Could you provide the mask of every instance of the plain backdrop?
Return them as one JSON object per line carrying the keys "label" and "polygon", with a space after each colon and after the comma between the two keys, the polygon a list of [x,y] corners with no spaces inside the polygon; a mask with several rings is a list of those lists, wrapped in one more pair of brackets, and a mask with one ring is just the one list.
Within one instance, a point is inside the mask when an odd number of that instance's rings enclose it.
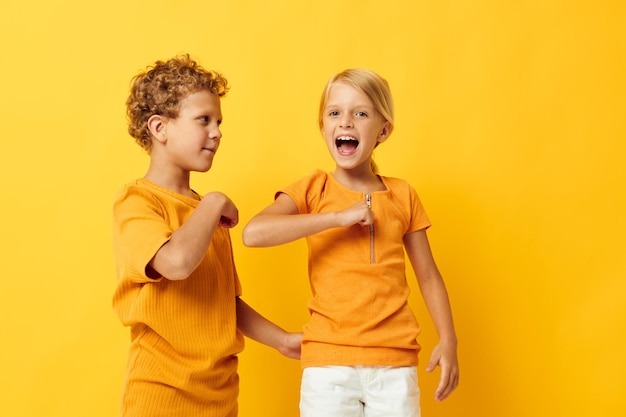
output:
{"label": "plain backdrop", "polygon": [[[327,78],[348,67],[368,67],[389,80],[397,108],[395,131],[374,156],[383,175],[405,178],[416,188],[434,225],[429,231],[434,254],[448,286],[458,332],[461,385],[445,403],[432,401],[439,373],[426,374],[423,369],[437,338],[410,270],[411,304],[423,328],[420,376],[423,416],[625,416],[626,268],[624,237],[626,233],[626,117],[626,7],[623,1],[494,0],[460,1],[200,1],[196,0],[6,1],[0,7],[1,140],[0,163],[2,233],[0,303],[0,414],[6,416],[115,417],[130,335],[110,309],[115,280],[111,247],[111,205],[114,194],[126,182],[145,174],[149,158],[126,132],[125,105],[130,77],[156,60],[187,52],[205,66],[224,73],[233,87],[223,102],[223,141],[211,172],[191,176],[197,192],[224,191],[238,204],[242,223],[232,230],[234,250],[247,302],[286,329],[298,331],[307,320],[306,244],[302,241],[270,249],[246,249],[241,242],[242,224],[273,200],[274,191],[317,168],[334,168],[316,125],[318,100]],[[241,357],[240,416],[298,416],[300,366],[250,339]]]}

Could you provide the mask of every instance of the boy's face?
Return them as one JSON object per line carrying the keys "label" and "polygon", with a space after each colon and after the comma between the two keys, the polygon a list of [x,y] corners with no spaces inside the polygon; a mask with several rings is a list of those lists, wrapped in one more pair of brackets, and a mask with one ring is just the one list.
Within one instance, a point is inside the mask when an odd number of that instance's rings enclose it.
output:
{"label": "boy's face", "polygon": [[222,120],[220,98],[207,90],[203,90],[188,95],[181,103],[178,117],[171,119],[167,119],[164,123],[166,138],[165,148],[169,163],[182,170],[189,171],[205,172],[210,169],[222,135],[219,127]]}
{"label": "boy's face", "polygon": [[366,166],[370,167],[372,154],[377,143],[385,140],[388,133],[388,124],[376,110],[366,94],[350,85],[340,82],[332,84],[323,114],[323,134],[328,148],[338,168],[351,169]]}

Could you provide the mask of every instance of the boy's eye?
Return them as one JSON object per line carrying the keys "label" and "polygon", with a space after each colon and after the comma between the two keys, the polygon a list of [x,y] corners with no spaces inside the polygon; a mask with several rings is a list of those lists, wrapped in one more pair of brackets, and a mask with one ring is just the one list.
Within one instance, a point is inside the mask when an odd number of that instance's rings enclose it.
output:
{"label": "boy's eye", "polygon": [[329,114],[329,116],[338,116],[339,114],[339,112],[337,111],[330,111]]}

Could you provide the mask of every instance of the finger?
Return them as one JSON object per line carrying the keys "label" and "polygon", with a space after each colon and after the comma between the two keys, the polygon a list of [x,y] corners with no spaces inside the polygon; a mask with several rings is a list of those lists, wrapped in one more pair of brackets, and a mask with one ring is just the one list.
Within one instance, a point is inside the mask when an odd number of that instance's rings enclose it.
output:
{"label": "finger", "polygon": [[439,363],[439,360],[437,356],[436,358],[434,353],[433,353],[427,366],[426,369],[427,372],[431,372],[435,370]]}
{"label": "finger", "polygon": [[441,401],[447,396],[450,379],[450,377],[448,373],[442,371],[440,381],[438,386],[435,392],[435,400],[437,401]]}
{"label": "finger", "polygon": [[443,379],[440,383],[441,390],[437,389],[435,397],[436,401],[442,401],[448,397],[456,388],[458,386],[459,380],[458,370],[455,370],[448,378],[447,383],[443,386],[441,386]]}
{"label": "finger", "polygon": [[237,222],[238,222],[237,219],[231,219],[227,217],[221,215],[219,223],[222,227],[231,228],[235,226],[236,226]]}

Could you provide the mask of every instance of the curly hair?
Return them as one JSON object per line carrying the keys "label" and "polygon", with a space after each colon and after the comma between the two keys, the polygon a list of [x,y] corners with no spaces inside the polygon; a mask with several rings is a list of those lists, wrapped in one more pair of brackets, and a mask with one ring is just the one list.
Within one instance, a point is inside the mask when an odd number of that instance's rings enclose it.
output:
{"label": "curly hair", "polygon": [[179,115],[181,101],[191,94],[203,90],[207,90],[219,97],[224,97],[230,88],[225,77],[214,71],[205,69],[189,57],[189,53],[171,58],[166,61],[156,61],[154,65],[134,76],[131,81],[130,96],[126,99],[128,127],[128,132],[144,150],[150,153],[152,146],[152,137],[148,128],[148,121],[152,115],[159,115],[170,118],[175,118]]}

